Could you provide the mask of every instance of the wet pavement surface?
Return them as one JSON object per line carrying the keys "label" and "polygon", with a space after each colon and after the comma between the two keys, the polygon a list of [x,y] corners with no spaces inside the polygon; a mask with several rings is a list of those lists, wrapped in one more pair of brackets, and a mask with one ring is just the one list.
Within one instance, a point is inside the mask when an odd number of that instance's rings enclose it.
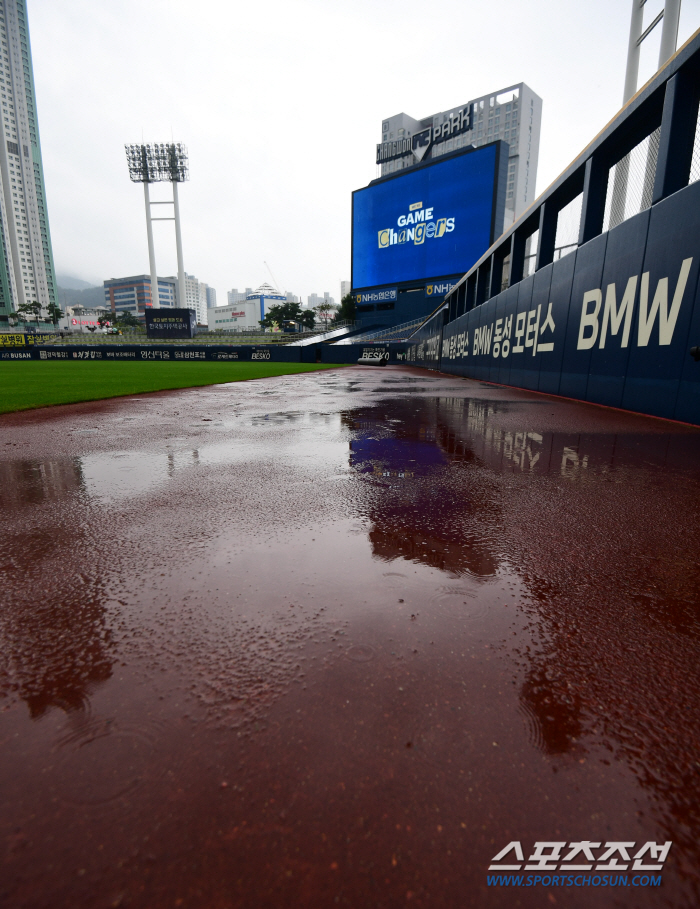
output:
{"label": "wet pavement surface", "polygon": [[[73,907],[503,907],[694,907],[700,904],[700,431],[689,427],[402,367],[356,368],[64,407],[0,418],[0,495],[4,520],[0,548],[0,906],[34,909]],[[521,842],[526,863],[538,842],[593,843],[627,843],[628,886],[488,885],[488,864],[511,841]],[[672,842],[659,887],[631,887],[633,855],[647,842]]]}

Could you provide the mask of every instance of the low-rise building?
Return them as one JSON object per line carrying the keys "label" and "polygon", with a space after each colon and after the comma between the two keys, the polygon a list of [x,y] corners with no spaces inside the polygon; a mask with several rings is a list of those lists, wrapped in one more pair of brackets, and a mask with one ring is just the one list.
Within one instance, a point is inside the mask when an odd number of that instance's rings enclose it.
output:
{"label": "low-rise building", "polygon": [[[153,306],[150,275],[139,275],[115,279],[104,280],[105,307],[118,315],[127,311],[132,313],[145,322],[145,310]],[[158,291],[160,307],[177,307],[177,280],[173,278],[164,278],[158,277]]]}
{"label": "low-rise building", "polygon": [[237,332],[249,330],[260,329],[259,301],[255,300],[244,300],[235,303],[213,308],[207,310],[208,324],[209,331],[222,331]]}

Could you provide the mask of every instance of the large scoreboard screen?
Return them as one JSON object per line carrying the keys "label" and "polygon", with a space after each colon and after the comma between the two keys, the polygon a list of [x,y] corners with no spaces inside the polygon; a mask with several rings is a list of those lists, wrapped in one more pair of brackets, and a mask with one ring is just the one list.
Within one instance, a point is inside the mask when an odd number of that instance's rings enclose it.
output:
{"label": "large scoreboard screen", "polygon": [[357,289],[465,273],[482,255],[502,230],[507,164],[507,155],[502,155],[500,146],[507,151],[505,143],[494,143],[381,180],[353,193],[352,286]]}

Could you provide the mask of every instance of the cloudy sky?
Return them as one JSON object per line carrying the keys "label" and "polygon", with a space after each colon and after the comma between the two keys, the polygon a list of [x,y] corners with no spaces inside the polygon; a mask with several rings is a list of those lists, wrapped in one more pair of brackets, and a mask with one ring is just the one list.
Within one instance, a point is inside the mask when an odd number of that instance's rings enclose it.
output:
{"label": "cloudy sky", "polygon": [[[128,180],[123,144],[136,141],[184,141],[190,152],[191,181],[181,189],[185,269],[217,289],[219,305],[230,288],[254,287],[268,279],[266,260],[280,286],[302,296],[327,290],[337,299],[340,280],[350,278],[350,193],[376,177],[374,156],[383,118],[404,111],[417,119],[523,80],[544,99],[537,192],[541,192],[615,113],[621,104],[631,0],[327,0],[195,0],[27,0],[56,271],[92,282],[149,271],[142,189]],[[172,221],[155,224],[158,273],[177,273]],[[700,0],[683,0],[679,45],[700,25]],[[640,86],[656,69],[660,27],[643,50]],[[645,24],[662,8],[662,0],[648,0]]]}

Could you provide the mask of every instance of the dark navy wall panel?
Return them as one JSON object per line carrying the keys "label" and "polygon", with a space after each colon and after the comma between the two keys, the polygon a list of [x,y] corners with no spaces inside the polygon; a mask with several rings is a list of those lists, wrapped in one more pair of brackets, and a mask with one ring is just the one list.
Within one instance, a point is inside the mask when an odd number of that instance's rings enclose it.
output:
{"label": "dark navy wall panel", "polygon": [[[634,340],[631,346],[628,370],[622,404],[624,408],[670,418],[675,415],[681,375],[689,349],[688,339],[700,261],[700,183],[695,183],[654,206],[651,213],[643,270],[648,276],[646,332],[642,315],[644,287],[644,275],[640,281],[633,328]],[[663,279],[667,280],[666,307],[670,317],[664,331],[662,313],[657,310],[651,326],[654,297],[664,289]],[[675,314],[673,303],[680,304]]]}
{"label": "dark navy wall panel", "polygon": [[700,424],[700,362],[695,362],[688,352],[691,347],[700,346],[700,281],[699,279],[695,296],[687,343],[687,352],[681,358],[681,375],[677,399],[674,412],[674,418],[686,422]]}
{"label": "dark navy wall panel", "polygon": [[[607,239],[607,234],[603,234],[582,245],[577,252],[564,350],[559,393],[567,397],[585,399],[591,358],[591,339],[596,331],[594,327],[584,328],[582,341],[583,347],[579,349],[579,335],[581,326],[584,297],[587,293],[600,290]],[[589,299],[586,304],[586,311],[592,318],[597,308],[599,317],[602,309],[602,303]]]}
{"label": "dark navy wall panel", "polygon": [[457,375],[466,375],[466,369],[469,359],[468,314],[464,314],[444,327],[443,334],[443,341],[440,370],[444,372]]}
{"label": "dark navy wall panel", "polygon": [[411,364],[437,370],[440,368],[440,362],[442,343],[442,333],[445,314],[441,309],[434,317],[422,325],[408,340],[406,350],[406,361]]}
{"label": "dark navy wall panel", "polygon": [[544,326],[547,315],[552,271],[551,264],[540,269],[534,276],[534,280],[532,296],[526,319],[525,351],[522,355],[522,365],[524,376],[523,387],[534,390],[538,389],[539,383],[540,359],[537,355],[538,344],[540,339],[540,328]]}
{"label": "dark navy wall panel", "polygon": [[[512,358],[512,348],[515,342],[513,333],[517,314],[519,290],[519,285],[515,284],[506,291],[503,313],[504,321],[508,334],[506,347],[502,342],[500,357],[498,359],[499,366],[497,382],[507,385],[511,384],[510,377]],[[499,309],[499,318],[501,314]]]}
{"label": "dark navy wall panel", "polygon": [[505,349],[510,353],[510,340],[505,337],[505,317],[508,298],[513,293],[513,287],[500,293],[496,299],[496,311],[494,315],[493,340],[491,347],[491,366],[489,372],[489,382],[503,382],[501,375],[503,368],[502,364],[507,362],[508,358],[503,356],[504,342],[508,341]]}
{"label": "dark navy wall panel", "polygon": [[[478,354],[473,355],[476,345],[474,338],[472,338],[472,352],[473,356],[472,373],[474,377],[488,382],[490,378],[490,348],[492,344],[492,325],[494,321],[495,305],[496,298],[492,298],[478,307],[477,311],[479,318],[478,327],[481,332],[483,343],[489,349],[489,353],[485,352],[483,345]],[[490,326],[491,330],[489,335]]]}
{"label": "dark navy wall panel", "polygon": [[[554,263],[552,267],[552,275],[549,293],[549,303],[551,303],[551,319],[554,324],[554,330],[549,323],[540,337],[540,345],[552,344],[553,350],[544,350],[540,346],[538,352],[540,360],[539,391],[558,395],[559,390],[561,371],[570,306],[571,292],[577,252],[573,252]],[[549,305],[543,319],[546,323],[549,312]]]}
{"label": "dark navy wall panel", "polygon": [[490,349],[488,375],[488,380],[495,383],[499,382],[500,365],[502,349],[503,321],[508,290],[505,290],[493,299],[493,332]]}
{"label": "dark navy wall panel", "polygon": [[526,357],[531,355],[531,351],[524,347],[525,337],[525,327],[527,320],[527,315],[531,305],[535,276],[533,275],[524,279],[518,286],[518,304],[513,326],[510,353],[511,364],[510,379],[510,384],[519,387],[524,387],[527,380]]}
{"label": "dark navy wall panel", "polygon": [[[590,370],[586,399],[593,402],[617,407],[621,406],[630,351],[635,342],[632,333],[634,310],[639,291],[650,213],[648,209],[609,230],[601,285],[602,303],[598,318],[597,339],[591,351]],[[621,311],[624,303],[624,317]]]}
{"label": "dark navy wall panel", "polygon": [[467,362],[467,370],[466,375],[472,378],[476,378],[476,371],[479,358],[474,353],[474,345],[475,331],[479,328],[481,316],[481,305],[471,310],[468,315],[469,356]]}
{"label": "dark navy wall panel", "polygon": [[472,378],[481,378],[481,356],[475,353],[477,335],[483,314],[485,304],[481,304],[473,309],[469,314],[469,354],[468,375]]}

